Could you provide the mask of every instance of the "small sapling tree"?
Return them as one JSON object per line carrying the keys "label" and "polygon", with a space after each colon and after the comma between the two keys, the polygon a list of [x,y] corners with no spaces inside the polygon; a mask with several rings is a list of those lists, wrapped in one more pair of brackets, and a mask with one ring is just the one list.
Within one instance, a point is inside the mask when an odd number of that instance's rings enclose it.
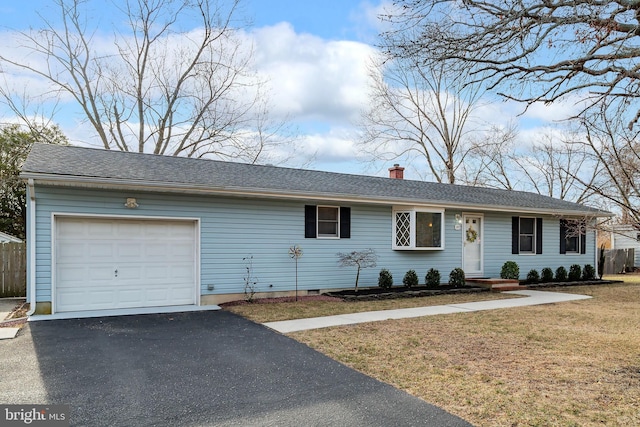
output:
{"label": "small sapling tree", "polygon": [[243,278],[244,282],[244,297],[247,302],[254,302],[254,297],[257,291],[258,279],[254,276],[253,267],[253,255],[248,255],[242,259],[246,262],[245,269],[245,274]]}
{"label": "small sapling tree", "polygon": [[348,266],[353,266],[357,267],[357,274],[355,284],[355,292],[357,292],[360,272],[363,268],[375,267],[377,264],[377,255],[374,249],[367,249],[359,251],[353,251],[349,253],[337,253],[338,258],[338,263],[341,267]]}

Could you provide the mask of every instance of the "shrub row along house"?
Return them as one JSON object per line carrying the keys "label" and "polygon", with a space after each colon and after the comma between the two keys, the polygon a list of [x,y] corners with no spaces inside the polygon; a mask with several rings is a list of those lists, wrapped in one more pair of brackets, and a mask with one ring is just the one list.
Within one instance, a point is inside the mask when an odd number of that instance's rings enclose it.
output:
{"label": "shrub row along house", "polygon": [[[108,314],[162,311],[171,308],[215,304],[243,297],[246,285],[273,296],[289,294],[298,286],[300,294],[353,287],[355,270],[338,267],[336,253],[373,249],[378,257],[378,264],[400,278],[408,269],[415,269],[421,278],[432,267],[445,272],[461,266],[468,277],[498,277],[504,261],[515,260],[525,275],[530,269],[575,264],[596,264],[596,231],[582,229],[580,233],[568,233],[566,225],[573,219],[610,215],[592,208],[531,193],[403,180],[403,168],[394,165],[388,178],[122,152],[66,146],[35,144],[21,172],[28,185],[29,300],[38,314],[67,314],[93,311]],[[361,286],[376,286],[378,269],[364,269],[360,279]],[[302,256],[297,259],[297,285],[295,264],[288,251],[293,245],[302,248]]]}

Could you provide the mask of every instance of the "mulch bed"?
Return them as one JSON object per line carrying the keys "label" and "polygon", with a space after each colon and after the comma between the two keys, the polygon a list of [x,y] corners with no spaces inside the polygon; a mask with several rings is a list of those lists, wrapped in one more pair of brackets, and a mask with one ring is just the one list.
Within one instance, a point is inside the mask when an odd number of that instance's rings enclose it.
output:
{"label": "mulch bed", "polygon": [[[217,304],[221,307],[226,307],[242,305],[253,304],[268,304],[288,302],[295,302],[297,297],[279,297],[275,298],[257,298],[250,302],[245,300],[240,300]],[[296,301],[326,301],[339,302],[343,300],[339,298],[326,295],[308,295],[306,296],[298,296]]]}
{"label": "mulch bed", "polygon": [[[439,295],[489,292],[492,290],[487,287],[470,286],[458,287],[445,285],[437,287],[433,287],[421,286],[409,288],[403,287],[393,287],[388,289],[378,288],[365,288],[361,289],[356,292],[352,289],[330,292],[320,295],[299,296],[297,301],[369,301],[430,296]],[[621,283],[621,281],[595,280],[588,281],[564,282],[553,282],[532,284],[523,282],[521,284],[523,289],[533,289],[559,287],[566,287],[588,285],[604,285],[608,284]],[[219,304],[219,306],[224,307],[251,304],[265,304],[287,302],[296,302],[295,297],[281,297],[277,298],[262,298],[256,299],[251,302],[244,300],[240,300]]]}
{"label": "mulch bed", "polygon": [[347,301],[368,301],[389,299],[408,298],[431,296],[438,295],[470,293],[489,292],[490,288],[469,286],[457,287],[444,285],[436,287],[419,286],[410,288],[402,287],[393,287],[388,289],[378,288],[367,288],[356,291],[354,290],[346,290],[326,293],[326,295],[337,297]]}

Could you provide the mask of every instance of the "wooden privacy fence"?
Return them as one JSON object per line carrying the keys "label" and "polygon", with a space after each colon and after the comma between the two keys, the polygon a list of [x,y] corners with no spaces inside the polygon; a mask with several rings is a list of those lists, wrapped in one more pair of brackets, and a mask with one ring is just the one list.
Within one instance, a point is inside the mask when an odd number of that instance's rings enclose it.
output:
{"label": "wooden privacy fence", "polygon": [[635,250],[631,248],[629,249],[615,249],[605,250],[605,262],[603,270],[604,274],[617,274],[629,271],[633,271],[634,265]]}
{"label": "wooden privacy fence", "polygon": [[26,243],[0,243],[0,297],[26,297]]}

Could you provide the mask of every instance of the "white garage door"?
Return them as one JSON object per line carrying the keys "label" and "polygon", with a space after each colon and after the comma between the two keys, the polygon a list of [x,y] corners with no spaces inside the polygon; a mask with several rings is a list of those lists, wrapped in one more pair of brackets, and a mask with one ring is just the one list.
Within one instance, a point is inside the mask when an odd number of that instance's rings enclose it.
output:
{"label": "white garage door", "polygon": [[55,224],[55,311],[59,312],[181,305],[196,304],[196,253],[196,225],[194,221],[136,220],[58,217]]}

